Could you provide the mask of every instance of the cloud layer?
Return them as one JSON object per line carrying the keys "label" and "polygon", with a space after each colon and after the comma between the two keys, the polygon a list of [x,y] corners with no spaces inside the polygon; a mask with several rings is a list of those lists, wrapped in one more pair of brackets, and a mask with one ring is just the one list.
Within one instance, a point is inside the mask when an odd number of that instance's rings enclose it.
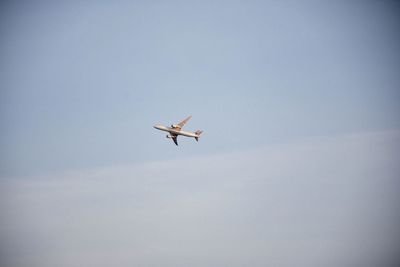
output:
{"label": "cloud layer", "polygon": [[5,220],[1,228],[3,260],[10,266],[386,266],[396,263],[395,256],[399,249],[400,238],[398,228],[400,213],[398,207],[400,178],[399,156],[400,132],[385,132],[310,139],[288,144],[275,145],[248,151],[195,158],[112,167],[13,180],[3,179],[3,197],[2,213]]}

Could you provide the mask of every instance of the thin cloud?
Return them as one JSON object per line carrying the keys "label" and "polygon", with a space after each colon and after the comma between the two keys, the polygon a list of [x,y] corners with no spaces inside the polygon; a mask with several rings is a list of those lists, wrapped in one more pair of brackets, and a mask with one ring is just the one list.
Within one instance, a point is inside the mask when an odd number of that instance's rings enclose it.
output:
{"label": "thin cloud", "polygon": [[295,143],[270,146],[254,150],[203,157],[120,166],[18,180],[4,180],[4,213],[7,221],[0,230],[4,239],[3,250],[10,252],[7,258],[11,266],[80,266],[85,265],[108,266],[112,265],[123,266],[266,266],[373,266],[389,264],[394,260],[399,238],[396,231],[400,215],[397,208],[400,132],[394,131],[310,139]]}

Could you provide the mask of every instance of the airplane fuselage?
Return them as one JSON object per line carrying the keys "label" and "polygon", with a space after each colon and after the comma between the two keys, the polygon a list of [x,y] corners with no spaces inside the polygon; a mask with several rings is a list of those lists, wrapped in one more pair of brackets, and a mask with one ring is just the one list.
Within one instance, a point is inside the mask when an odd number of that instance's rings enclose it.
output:
{"label": "airplane fuselage", "polygon": [[160,125],[156,125],[153,127],[159,130],[168,132],[175,135],[181,135],[189,137],[198,137],[197,133],[191,132],[180,130],[178,130],[173,128]]}

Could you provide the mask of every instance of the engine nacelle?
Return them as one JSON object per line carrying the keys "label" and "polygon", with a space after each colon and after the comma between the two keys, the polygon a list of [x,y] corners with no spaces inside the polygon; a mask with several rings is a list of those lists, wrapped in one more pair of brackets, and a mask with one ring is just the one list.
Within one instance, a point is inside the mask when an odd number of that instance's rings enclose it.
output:
{"label": "engine nacelle", "polygon": [[172,124],[171,127],[174,128],[180,128],[180,126],[178,125]]}
{"label": "engine nacelle", "polygon": [[170,139],[171,137],[172,136],[166,135],[166,138]]}

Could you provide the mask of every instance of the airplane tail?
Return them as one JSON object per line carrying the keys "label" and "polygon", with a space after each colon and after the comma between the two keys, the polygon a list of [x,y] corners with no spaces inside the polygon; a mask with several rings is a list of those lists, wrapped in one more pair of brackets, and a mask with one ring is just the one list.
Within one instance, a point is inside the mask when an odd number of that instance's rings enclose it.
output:
{"label": "airplane tail", "polygon": [[194,133],[198,136],[195,137],[196,141],[198,141],[198,139],[203,131],[199,130],[198,130]]}

